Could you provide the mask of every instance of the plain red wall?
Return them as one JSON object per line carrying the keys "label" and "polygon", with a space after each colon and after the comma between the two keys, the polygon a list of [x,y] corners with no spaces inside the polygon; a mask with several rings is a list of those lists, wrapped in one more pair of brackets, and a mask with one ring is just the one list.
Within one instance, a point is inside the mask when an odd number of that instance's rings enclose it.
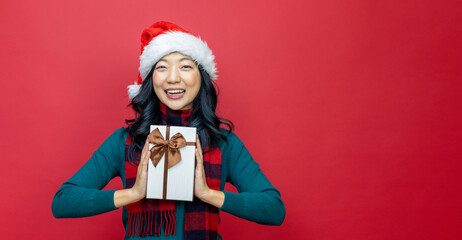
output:
{"label": "plain red wall", "polygon": [[[1,150],[1,168],[0,228],[2,239],[122,239],[121,210],[89,218],[57,220],[52,217],[50,206],[54,192],[87,160],[100,144],[131,115],[125,87],[135,81],[139,62],[139,38],[141,30],[158,20],[171,21],[203,37],[215,53],[219,71],[220,113],[235,122],[237,133],[271,181],[281,192],[287,211],[285,222],[279,227],[263,226],[222,213],[221,234],[229,239],[461,239],[462,166],[461,49],[461,1],[370,1],[366,0],[266,1],[95,1],[94,0],[0,1]],[[121,180],[110,182],[109,188],[121,188]]]}

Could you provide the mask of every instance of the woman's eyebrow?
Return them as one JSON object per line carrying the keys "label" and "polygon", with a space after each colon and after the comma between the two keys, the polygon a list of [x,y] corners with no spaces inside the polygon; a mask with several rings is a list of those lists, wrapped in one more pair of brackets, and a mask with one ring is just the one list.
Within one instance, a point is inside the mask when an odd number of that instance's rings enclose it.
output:
{"label": "woman's eyebrow", "polygon": [[[187,60],[193,61],[192,58],[188,57],[183,57],[185,58],[181,58],[180,61]],[[161,61],[168,62],[168,61],[162,58],[160,60],[159,58],[159,63]]]}

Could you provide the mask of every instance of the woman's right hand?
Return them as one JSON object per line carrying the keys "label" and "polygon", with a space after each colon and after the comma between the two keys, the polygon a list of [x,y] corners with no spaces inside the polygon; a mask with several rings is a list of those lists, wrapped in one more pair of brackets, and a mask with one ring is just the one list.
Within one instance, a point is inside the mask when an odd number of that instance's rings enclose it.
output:
{"label": "woman's right hand", "polygon": [[134,195],[137,196],[137,201],[138,201],[146,197],[147,185],[147,176],[148,162],[150,158],[149,143],[147,139],[142,150],[141,157],[140,161],[138,166],[136,179],[135,183],[131,189]]}
{"label": "woman's right hand", "polygon": [[132,188],[128,189],[119,190],[115,191],[114,196],[114,205],[118,208],[140,200],[146,197],[147,185],[147,174],[148,162],[150,158],[149,143],[147,139],[142,150],[140,161],[138,166],[136,179],[134,184]]}

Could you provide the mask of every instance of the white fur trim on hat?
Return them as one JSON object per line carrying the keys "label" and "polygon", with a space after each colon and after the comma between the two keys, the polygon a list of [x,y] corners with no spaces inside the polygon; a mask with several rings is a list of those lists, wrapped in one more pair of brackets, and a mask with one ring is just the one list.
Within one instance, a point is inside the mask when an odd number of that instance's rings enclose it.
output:
{"label": "white fur trim on hat", "polygon": [[184,32],[176,31],[168,31],[153,38],[148,45],[144,46],[143,52],[140,57],[140,64],[139,71],[143,82],[152,68],[162,57],[173,52],[178,52],[191,57],[195,61],[202,66],[209,75],[212,80],[216,80],[217,76],[216,74],[215,57],[205,41],[202,41],[200,38]]}
{"label": "white fur trim on hat", "polygon": [[139,92],[141,87],[141,85],[140,85],[135,82],[134,84],[128,86],[128,91],[129,99],[133,99]]}

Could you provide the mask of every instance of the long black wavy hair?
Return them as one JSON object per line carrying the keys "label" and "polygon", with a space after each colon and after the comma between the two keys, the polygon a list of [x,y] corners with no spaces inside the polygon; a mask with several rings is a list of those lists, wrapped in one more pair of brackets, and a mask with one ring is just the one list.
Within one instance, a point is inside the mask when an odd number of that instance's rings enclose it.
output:
{"label": "long black wavy hair", "polygon": [[[203,152],[206,147],[211,148],[216,147],[219,139],[226,141],[226,136],[220,129],[220,125],[225,125],[231,133],[235,125],[230,120],[223,118],[217,116],[215,112],[217,104],[217,91],[218,87],[210,78],[209,74],[205,71],[201,65],[197,64],[201,77],[201,87],[196,97],[193,102],[193,110],[190,121],[190,127],[196,127],[201,143]],[[142,84],[139,93],[132,100],[128,107],[132,107],[135,112],[135,118],[125,120],[127,126],[128,133],[132,141],[131,142],[128,149],[128,157],[130,162],[135,163],[135,158],[134,154],[136,149],[142,149],[150,129],[150,125],[159,125],[162,121],[159,100],[153,89],[152,75],[155,68],[156,63]]]}

